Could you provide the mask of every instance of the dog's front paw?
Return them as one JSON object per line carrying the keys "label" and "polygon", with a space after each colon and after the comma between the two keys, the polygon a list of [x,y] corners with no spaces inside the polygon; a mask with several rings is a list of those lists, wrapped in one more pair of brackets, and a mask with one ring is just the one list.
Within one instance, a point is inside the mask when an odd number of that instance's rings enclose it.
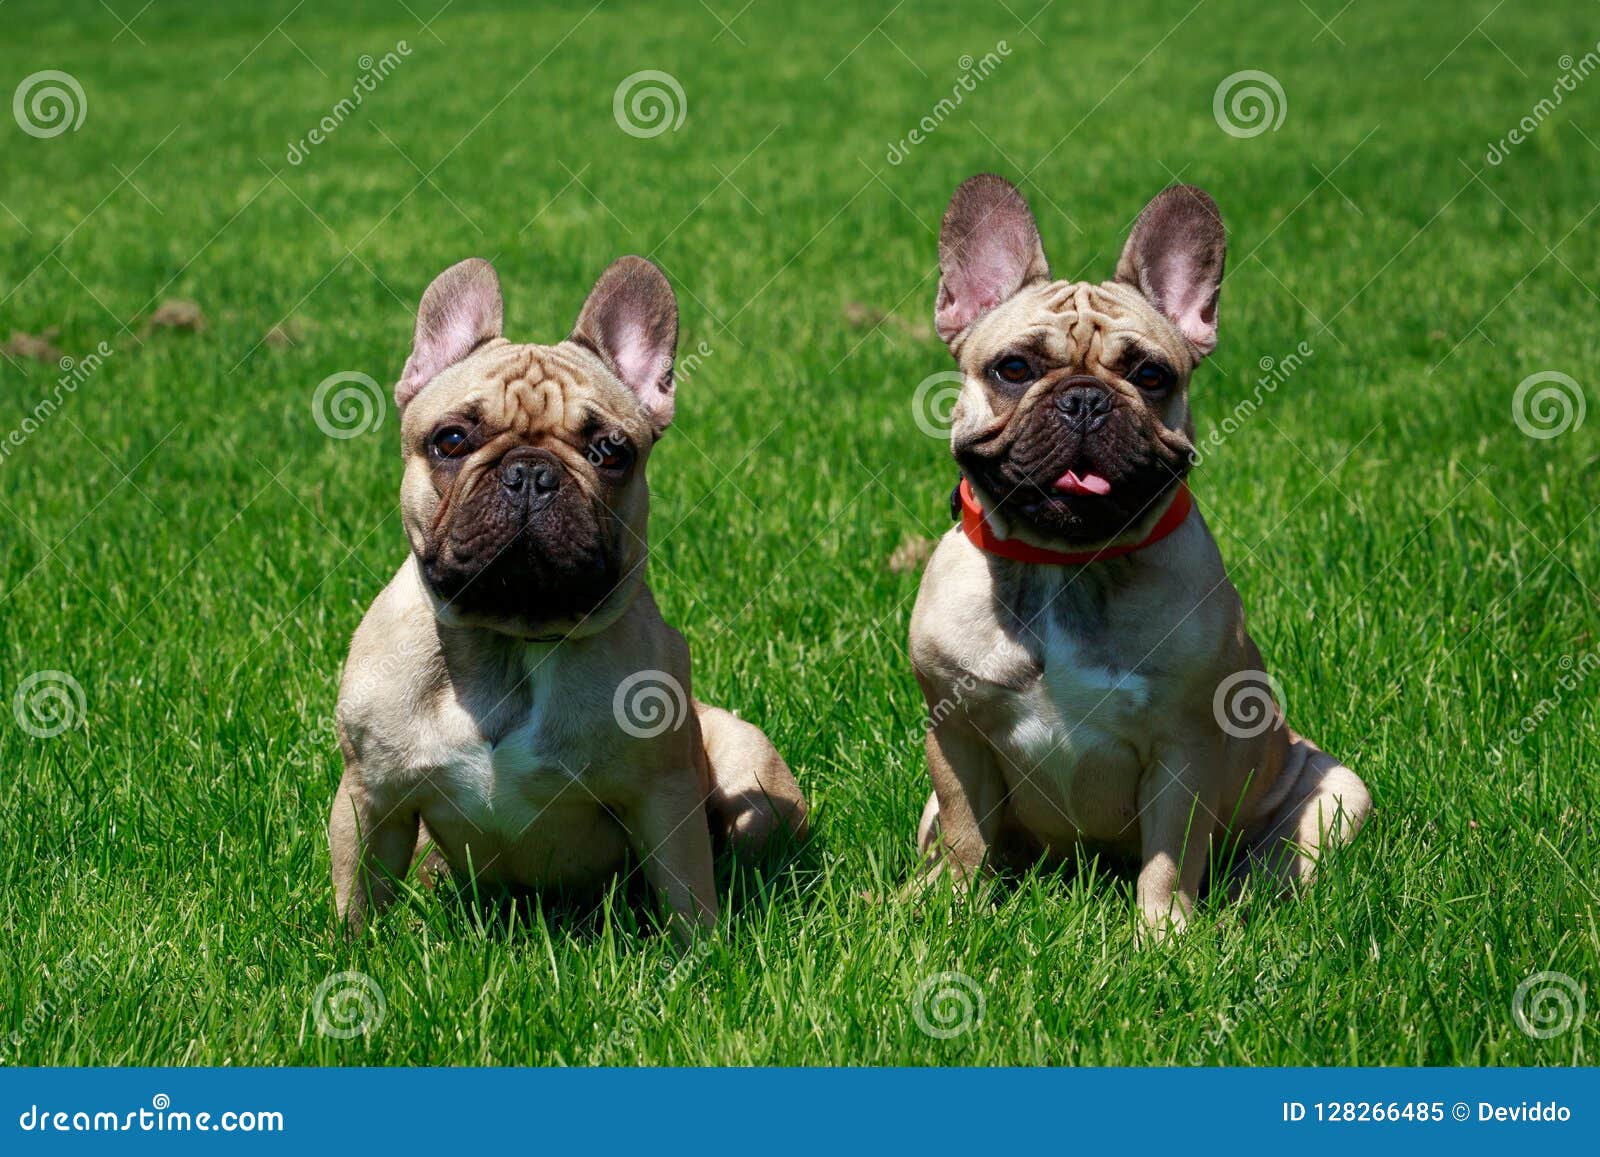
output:
{"label": "dog's front paw", "polygon": [[1172,939],[1178,938],[1187,928],[1188,914],[1177,902],[1163,906],[1148,904],[1141,908],[1135,930],[1135,945],[1142,950],[1157,947]]}

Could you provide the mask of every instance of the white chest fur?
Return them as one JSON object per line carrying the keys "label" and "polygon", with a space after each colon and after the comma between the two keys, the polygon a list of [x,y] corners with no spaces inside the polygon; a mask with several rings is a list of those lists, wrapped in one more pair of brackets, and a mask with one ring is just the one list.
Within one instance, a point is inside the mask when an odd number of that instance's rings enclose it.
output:
{"label": "white chest fur", "polygon": [[412,767],[447,814],[454,811],[472,830],[515,838],[553,804],[580,803],[591,798],[578,781],[586,769],[566,725],[570,718],[560,685],[544,668],[531,668],[524,694],[517,695],[518,706],[526,702],[527,708],[509,719],[497,718],[500,734],[485,734],[485,718],[496,715],[501,705],[472,703],[471,708],[451,693],[441,698],[430,736],[415,752]]}
{"label": "white chest fur", "polygon": [[1119,820],[1126,800],[1135,794],[1158,726],[1151,709],[1152,688],[1149,677],[1107,664],[1104,652],[1053,621],[1043,630],[1042,675],[1027,689],[1009,693],[1006,775],[1021,796],[1044,796],[1051,801],[1047,808],[1089,832],[1102,827],[1108,818]]}

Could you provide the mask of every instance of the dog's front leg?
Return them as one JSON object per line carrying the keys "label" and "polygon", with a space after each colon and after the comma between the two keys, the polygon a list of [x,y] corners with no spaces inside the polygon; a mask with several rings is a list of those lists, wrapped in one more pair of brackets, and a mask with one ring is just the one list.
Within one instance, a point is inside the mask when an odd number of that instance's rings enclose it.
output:
{"label": "dog's front leg", "polygon": [[420,819],[415,809],[402,809],[387,815],[377,813],[361,783],[355,767],[347,756],[346,770],[338,788],[329,821],[329,840],[337,915],[349,935],[360,934],[370,918],[383,910],[396,897],[395,881],[404,876],[417,845]]}
{"label": "dog's front leg", "polygon": [[692,772],[664,778],[629,810],[627,828],[651,886],[665,899],[673,918],[674,933],[682,940],[691,939],[697,930],[715,926],[719,912],[714,882],[711,838],[704,797]]}
{"label": "dog's front leg", "polygon": [[1215,813],[1217,805],[1209,790],[1215,753],[1173,748],[1159,751],[1138,787],[1142,864],[1135,889],[1140,918],[1139,939],[1141,944],[1159,943],[1170,934],[1182,932],[1193,909],[1208,863],[1211,840],[1219,825]]}
{"label": "dog's front leg", "polygon": [[925,888],[946,871],[960,888],[968,887],[981,875],[992,871],[991,853],[1002,826],[1006,785],[995,754],[983,735],[960,715],[950,715],[929,730],[926,742],[928,767],[938,804],[937,834],[924,875],[916,887]]}

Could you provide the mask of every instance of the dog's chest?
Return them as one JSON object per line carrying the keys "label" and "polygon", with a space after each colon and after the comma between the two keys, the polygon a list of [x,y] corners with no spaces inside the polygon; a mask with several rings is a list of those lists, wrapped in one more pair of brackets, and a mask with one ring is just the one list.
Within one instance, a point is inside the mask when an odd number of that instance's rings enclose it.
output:
{"label": "dog's chest", "polygon": [[1105,641],[1051,617],[1035,628],[1039,674],[1029,685],[1011,694],[1005,768],[1013,799],[1032,828],[1110,839],[1118,838],[1134,814],[1139,781],[1147,763],[1158,722],[1152,699],[1160,692],[1151,677],[1125,666]]}
{"label": "dog's chest", "polygon": [[552,672],[534,668],[506,703],[489,702],[476,690],[465,697],[450,695],[440,705],[433,749],[420,760],[447,813],[454,810],[474,830],[514,838],[554,805],[587,805],[594,800],[581,781],[589,768],[582,749],[583,706]]}

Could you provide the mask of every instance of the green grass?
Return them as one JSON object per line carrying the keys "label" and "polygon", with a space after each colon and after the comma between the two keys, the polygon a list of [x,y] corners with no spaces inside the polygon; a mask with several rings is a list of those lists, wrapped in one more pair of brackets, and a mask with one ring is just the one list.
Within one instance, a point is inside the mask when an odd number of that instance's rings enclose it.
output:
{"label": "green grass", "polygon": [[[1482,158],[1595,40],[1575,2],[1490,12],[1489,1],[1352,8],[1326,34],[1303,6],[1126,2],[1108,22],[1088,6],[1053,3],[1025,31],[1003,5],[920,4],[805,18],[760,0],[723,31],[702,5],[450,3],[427,32],[399,3],[289,6],[157,4],[126,31],[94,0],[11,0],[0,12],[0,96],[46,67],[75,75],[89,99],[81,129],[37,141],[0,116],[0,338],[52,328],[65,355],[115,351],[0,468],[0,1056],[14,1064],[259,1063],[1561,1064],[1593,1062],[1600,1027],[1596,756],[1597,415],[1556,439],[1529,439],[1511,419],[1515,386],[1537,370],[1573,374],[1596,407],[1600,80],[1581,85],[1498,167]],[[1254,393],[1261,359],[1314,351],[1207,460],[1194,481],[1296,727],[1354,765],[1377,804],[1363,836],[1303,901],[1242,912],[1208,905],[1176,948],[1136,955],[1125,876],[1028,877],[990,909],[913,913],[887,900],[913,869],[912,828],[927,787],[904,637],[918,576],[886,565],[903,538],[943,533],[953,464],[911,420],[916,383],[951,364],[930,328],[937,218],[959,179],[985,168],[1023,177],[1058,275],[1108,276],[1132,214],[1176,174],[1213,192],[1232,232],[1219,350],[1191,388],[1203,435]],[[421,289],[444,265],[477,253],[499,265],[513,338],[555,340],[608,260],[630,250],[656,256],[680,291],[684,352],[709,349],[683,385],[677,425],[652,462],[655,593],[692,645],[698,693],[763,724],[818,807],[811,852],[734,908],[720,940],[684,964],[629,899],[489,921],[472,905],[430,895],[349,946],[336,939],[323,826],[340,765],[328,724],[349,633],[402,557],[395,413],[375,433],[335,441],[313,422],[312,390],[340,370],[396,379]],[[625,136],[611,115],[617,83],[647,67],[673,73],[688,98],[683,125],[651,140]],[[349,1042],[318,1033],[310,1009],[319,983],[347,968],[369,974],[387,994],[382,1026]],[[1211,112],[1217,84],[1242,68],[1271,72],[1288,97],[1281,128],[1246,140],[1222,133]],[[1588,1019],[1547,1041],[1519,1032],[1510,1009],[1519,981],[1549,969],[1588,989]],[[9,710],[24,678],[51,669],[74,676],[86,710],[60,737],[31,737]],[[952,970],[982,989],[983,1022],[947,1041],[920,1032],[911,1009],[920,983]],[[284,154],[400,39],[411,55],[299,166]],[[884,156],[1000,39],[1011,54],[901,165]],[[0,436],[57,389],[53,363],[0,360]],[[145,317],[169,296],[199,303],[205,329],[146,328]],[[296,344],[261,342],[280,323]]]}

